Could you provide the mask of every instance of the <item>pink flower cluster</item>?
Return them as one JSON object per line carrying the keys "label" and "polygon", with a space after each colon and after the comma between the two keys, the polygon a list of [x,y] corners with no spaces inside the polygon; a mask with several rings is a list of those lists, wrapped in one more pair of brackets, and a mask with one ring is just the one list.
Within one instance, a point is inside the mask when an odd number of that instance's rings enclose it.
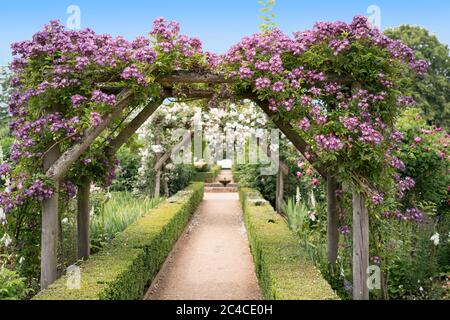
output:
{"label": "pink flower cluster", "polygon": [[380,205],[384,202],[384,198],[383,195],[379,194],[374,194],[372,197],[372,203],[375,205]]}
{"label": "pink flower cluster", "polygon": [[148,83],[147,82],[145,79],[144,75],[138,70],[137,66],[133,65],[132,66],[125,68],[121,75],[122,78],[125,79],[129,79],[133,78],[136,79],[137,83],[144,86]]}
{"label": "pink flower cluster", "polygon": [[364,123],[359,126],[361,133],[360,141],[371,144],[378,145],[382,143],[384,139],[383,135],[381,133],[374,129],[372,125],[368,123]]}
{"label": "pink flower cluster", "polygon": [[33,198],[39,201],[50,198],[53,194],[53,190],[45,186],[44,182],[39,179],[35,181],[34,182],[29,188],[24,190],[24,195],[28,197]]}
{"label": "pink flower cluster", "polygon": [[105,104],[110,106],[114,106],[116,103],[116,99],[115,95],[109,95],[99,90],[94,90],[96,91],[93,91],[91,100],[94,102],[102,104]]}
{"label": "pink flower cluster", "polygon": [[409,208],[404,212],[400,212],[402,211],[398,210],[391,212],[384,212],[383,217],[387,219],[391,218],[396,219],[400,221],[412,222],[419,223],[423,222],[425,216],[424,215],[422,211],[416,208]]}
{"label": "pink flower cluster", "polygon": [[331,134],[330,134],[326,136],[324,135],[316,135],[314,139],[318,146],[321,150],[332,151],[339,151],[344,148],[344,145],[341,140],[336,137],[335,135]]}
{"label": "pink flower cluster", "polygon": [[191,38],[185,35],[180,35],[180,27],[178,23],[173,21],[167,21],[163,18],[159,18],[153,22],[153,29],[149,34],[157,39],[157,45],[163,53],[169,53],[178,48],[182,54],[187,58],[191,57],[196,54],[202,53],[202,44],[200,40],[196,38]]}
{"label": "pink flower cluster", "polygon": [[398,193],[400,198],[402,198],[404,197],[406,192],[411,190],[415,188],[416,184],[416,182],[410,177],[406,177],[404,180],[400,179],[399,175],[397,175],[393,178],[395,178],[397,184],[396,185]]}
{"label": "pink flower cluster", "polygon": [[79,95],[75,95],[71,97],[71,101],[74,108],[76,108],[80,106],[83,102],[87,100],[87,98],[83,96]]}
{"label": "pink flower cluster", "polygon": [[92,126],[97,127],[103,122],[103,120],[100,114],[96,112],[91,112],[90,117],[90,121],[92,125]]}

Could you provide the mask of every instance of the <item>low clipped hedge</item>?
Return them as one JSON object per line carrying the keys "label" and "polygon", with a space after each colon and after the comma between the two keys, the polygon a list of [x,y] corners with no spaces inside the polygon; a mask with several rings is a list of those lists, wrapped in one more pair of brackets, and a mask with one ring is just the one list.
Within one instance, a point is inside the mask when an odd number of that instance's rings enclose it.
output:
{"label": "low clipped hedge", "polygon": [[263,200],[260,193],[252,189],[240,188],[239,192],[252,253],[260,286],[265,298],[269,300],[337,300],[338,297],[327,282],[316,268],[301,245],[299,238],[289,229],[285,220],[277,214],[269,203]]}
{"label": "low clipped hedge", "polygon": [[145,289],[154,278],[178,239],[184,230],[191,216],[195,212],[203,198],[204,188],[203,183],[194,183],[186,189],[164,202],[128,228],[97,254],[93,255],[88,261],[81,263],[81,288],[77,290],[69,290],[66,285],[67,279],[65,275],[46,290],[42,291],[35,296],[34,300],[135,300],[143,298]]}
{"label": "low clipped hedge", "polygon": [[213,166],[210,171],[206,172],[197,172],[194,174],[193,181],[199,182],[210,183],[214,183],[216,179],[219,175],[221,171],[221,167],[217,166]]}

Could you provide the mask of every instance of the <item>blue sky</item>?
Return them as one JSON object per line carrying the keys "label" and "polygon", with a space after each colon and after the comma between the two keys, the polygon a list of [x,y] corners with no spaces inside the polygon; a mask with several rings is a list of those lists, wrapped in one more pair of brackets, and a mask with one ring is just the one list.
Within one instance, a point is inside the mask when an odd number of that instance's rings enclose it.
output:
{"label": "blue sky", "polygon": [[[109,0],[17,0],[13,1],[2,1],[0,7],[0,66],[10,62],[10,43],[28,39],[46,23],[53,19],[59,19],[65,24],[69,16],[66,12],[69,5],[78,5],[81,10],[81,26],[91,28],[100,33],[109,33],[113,35],[122,35],[129,39],[147,34],[154,19],[161,16],[181,23],[183,33],[201,38],[206,50],[222,53],[244,36],[258,31],[260,8],[257,0],[129,0],[125,1]],[[309,28],[317,21],[338,20],[350,21],[353,16],[359,14],[368,15],[367,8],[371,5],[377,5],[381,10],[381,23],[382,29],[406,23],[425,27],[437,35],[442,42],[450,45],[450,24],[447,19],[450,9],[450,1],[446,0],[331,0],[278,0],[274,10],[277,15],[276,22],[282,30],[288,33]]]}

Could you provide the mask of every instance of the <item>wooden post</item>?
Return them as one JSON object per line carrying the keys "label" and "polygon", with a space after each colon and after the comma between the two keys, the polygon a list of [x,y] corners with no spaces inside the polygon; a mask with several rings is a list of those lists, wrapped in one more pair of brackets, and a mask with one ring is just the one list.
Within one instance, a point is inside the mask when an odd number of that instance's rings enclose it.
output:
{"label": "wooden post", "polygon": [[328,213],[327,224],[327,251],[328,263],[333,266],[337,260],[339,240],[339,234],[338,230],[339,226],[339,205],[336,193],[338,189],[338,184],[335,178],[330,174],[328,174],[327,181],[327,209]]}
{"label": "wooden post", "polygon": [[90,236],[89,232],[90,214],[90,186],[91,182],[88,177],[83,177],[81,184],[78,188],[77,201],[78,207],[77,224],[78,242],[77,240],[78,259],[83,260],[89,259],[90,253]]}
{"label": "wooden post", "polygon": [[[57,253],[58,247],[59,219],[58,209],[59,187],[59,181],[54,179],[54,192],[51,197],[42,201],[41,208],[42,212],[41,243],[41,280],[40,278],[41,289],[47,289],[57,278]],[[47,152],[43,159],[43,167],[44,171],[48,170],[59,158],[61,154],[59,147],[59,144]]]}
{"label": "wooden post", "polygon": [[159,170],[156,172],[155,183],[155,187],[154,194],[155,198],[159,198],[160,197],[161,181],[161,170]]}
{"label": "wooden post", "polygon": [[353,300],[369,300],[369,292],[367,284],[368,276],[367,272],[369,264],[369,222],[368,211],[365,202],[365,198],[361,193],[354,192],[353,195]]}
{"label": "wooden post", "polygon": [[282,207],[284,199],[284,176],[281,170],[279,170],[277,174],[276,193],[276,209],[278,213],[281,213],[282,211]]}
{"label": "wooden post", "polygon": [[166,177],[164,179],[164,192],[166,197],[168,198],[170,196],[169,183],[169,179],[170,178]]}

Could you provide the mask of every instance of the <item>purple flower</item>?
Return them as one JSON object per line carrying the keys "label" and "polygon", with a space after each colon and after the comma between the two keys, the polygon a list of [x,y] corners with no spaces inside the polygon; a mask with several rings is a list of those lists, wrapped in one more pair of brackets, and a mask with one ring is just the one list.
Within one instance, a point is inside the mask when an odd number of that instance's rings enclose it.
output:
{"label": "purple flower", "polygon": [[264,71],[268,71],[270,67],[270,64],[267,62],[261,61],[257,61],[255,64],[255,68],[258,70]]}
{"label": "purple flower", "polygon": [[376,145],[380,145],[384,139],[384,138],[381,134],[381,133],[374,129],[372,125],[368,123],[363,123],[359,125],[361,132],[360,142],[361,141],[365,142],[367,143]]}
{"label": "purple flower", "polygon": [[375,256],[371,257],[371,260],[374,264],[379,265],[381,264],[381,258],[378,256]]}
{"label": "purple flower", "polygon": [[348,47],[350,43],[348,39],[341,40],[337,40],[335,39],[331,41],[329,45],[333,49],[334,53],[336,56]]}
{"label": "purple flower", "polygon": [[312,95],[318,97],[316,96],[320,96],[322,91],[320,88],[313,87],[309,90]]}
{"label": "purple flower", "polygon": [[98,90],[95,90],[92,95],[91,101],[95,102],[108,105],[113,106],[116,104],[116,99],[115,95],[109,95],[102,92]]}
{"label": "purple flower", "polygon": [[11,169],[10,165],[6,164],[0,164],[0,176],[4,176],[8,174],[9,174],[9,173]]}
{"label": "purple flower", "polygon": [[280,92],[284,91],[285,87],[284,88],[284,83],[281,81],[279,81],[273,84],[275,85],[272,86],[272,90],[275,92]]}
{"label": "purple flower", "polygon": [[290,99],[285,100],[282,102],[282,106],[288,111],[291,111],[294,103],[294,99],[290,98]]}
{"label": "purple flower", "polygon": [[129,79],[133,78],[137,80],[138,83],[142,85],[146,85],[147,83],[144,76],[140,73],[137,67],[138,66],[133,65],[132,66],[125,68],[121,75],[122,78],[125,79]]}
{"label": "purple flower", "polygon": [[39,201],[50,198],[53,194],[55,192],[51,189],[45,186],[44,182],[42,180],[38,179],[33,182],[32,186],[27,189],[24,190],[24,194],[28,197],[30,197],[34,198]]}
{"label": "purple flower", "polygon": [[281,73],[284,69],[283,64],[283,62],[280,55],[276,55],[272,57],[269,62],[269,69],[274,75],[277,74]]}
{"label": "purple flower", "polygon": [[305,106],[309,105],[310,104],[312,100],[309,96],[303,95],[301,98],[301,104]]}
{"label": "purple flower", "polygon": [[309,119],[305,117],[301,122],[300,121],[299,127],[301,130],[306,131],[310,128],[310,123]]}
{"label": "purple flower", "polygon": [[360,123],[358,118],[354,117],[341,117],[340,120],[341,122],[344,126],[347,129],[354,132],[358,127]]}
{"label": "purple flower", "polygon": [[80,106],[83,102],[87,100],[87,98],[83,96],[79,95],[75,95],[71,97],[71,100],[72,104],[75,108]]}
{"label": "purple flower", "polygon": [[421,222],[424,220],[424,216],[423,212],[416,208],[410,208],[406,210],[405,215],[408,221],[420,223]]}
{"label": "purple flower", "polygon": [[76,58],[76,62],[75,69],[78,71],[82,71],[89,63],[89,59],[86,57],[78,57]]}
{"label": "purple flower", "polygon": [[380,194],[376,194],[372,196],[372,200],[373,204],[377,205],[381,205],[384,201],[384,197]]}
{"label": "purple flower", "polygon": [[350,228],[347,226],[341,226],[338,230],[342,235],[346,236],[350,234]]}
{"label": "purple flower", "polygon": [[77,189],[76,187],[71,181],[67,180],[63,182],[62,185],[63,190],[66,192],[69,198],[73,198],[75,197],[77,193]]}
{"label": "purple flower", "polygon": [[241,67],[239,72],[240,74],[240,78],[243,79],[251,79],[253,77],[254,73],[250,68],[246,67]]}
{"label": "purple flower", "polygon": [[396,102],[398,107],[410,107],[416,104],[415,100],[412,97],[408,96],[403,96],[401,95],[397,97],[397,102]]}
{"label": "purple flower", "polygon": [[414,62],[411,65],[412,68],[415,69],[418,74],[426,74],[428,71],[429,67],[429,63],[425,60],[418,60]]}
{"label": "purple flower", "polygon": [[98,127],[103,121],[103,120],[101,116],[98,112],[91,112],[90,116],[90,120],[91,124],[95,127]]}
{"label": "purple flower", "polygon": [[271,86],[271,80],[269,78],[261,77],[257,79],[256,78],[255,85],[256,89],[259,90],[263,89],[268,88]]}
{"label": "purple flower", "polygon": [[399,210],[397,210],[393,212],[387,212],[383,213],[383,218],[388,219],[393,218],[399,221],[410,222],[415,223],[419,223],[423,222],[424,218],[424,216],[423,212],[416,208],[410,208],[403,212],[403,213]]}
{"label": "purple flower", "polygon": [[314,138],[319,148],[323,150],[332,151],[339,151],[343,149],[344,145],[341,140],[336,137],[332,134],[330,134],[326,136],[324,135],[316,135],[315,138]]}
{"label": "purple flower", "polygon": [[406,168],[405,164],[398,158],[394,156],[392,156],[390,160],[390,164],[392,167],[401,171],[404,171]]}

